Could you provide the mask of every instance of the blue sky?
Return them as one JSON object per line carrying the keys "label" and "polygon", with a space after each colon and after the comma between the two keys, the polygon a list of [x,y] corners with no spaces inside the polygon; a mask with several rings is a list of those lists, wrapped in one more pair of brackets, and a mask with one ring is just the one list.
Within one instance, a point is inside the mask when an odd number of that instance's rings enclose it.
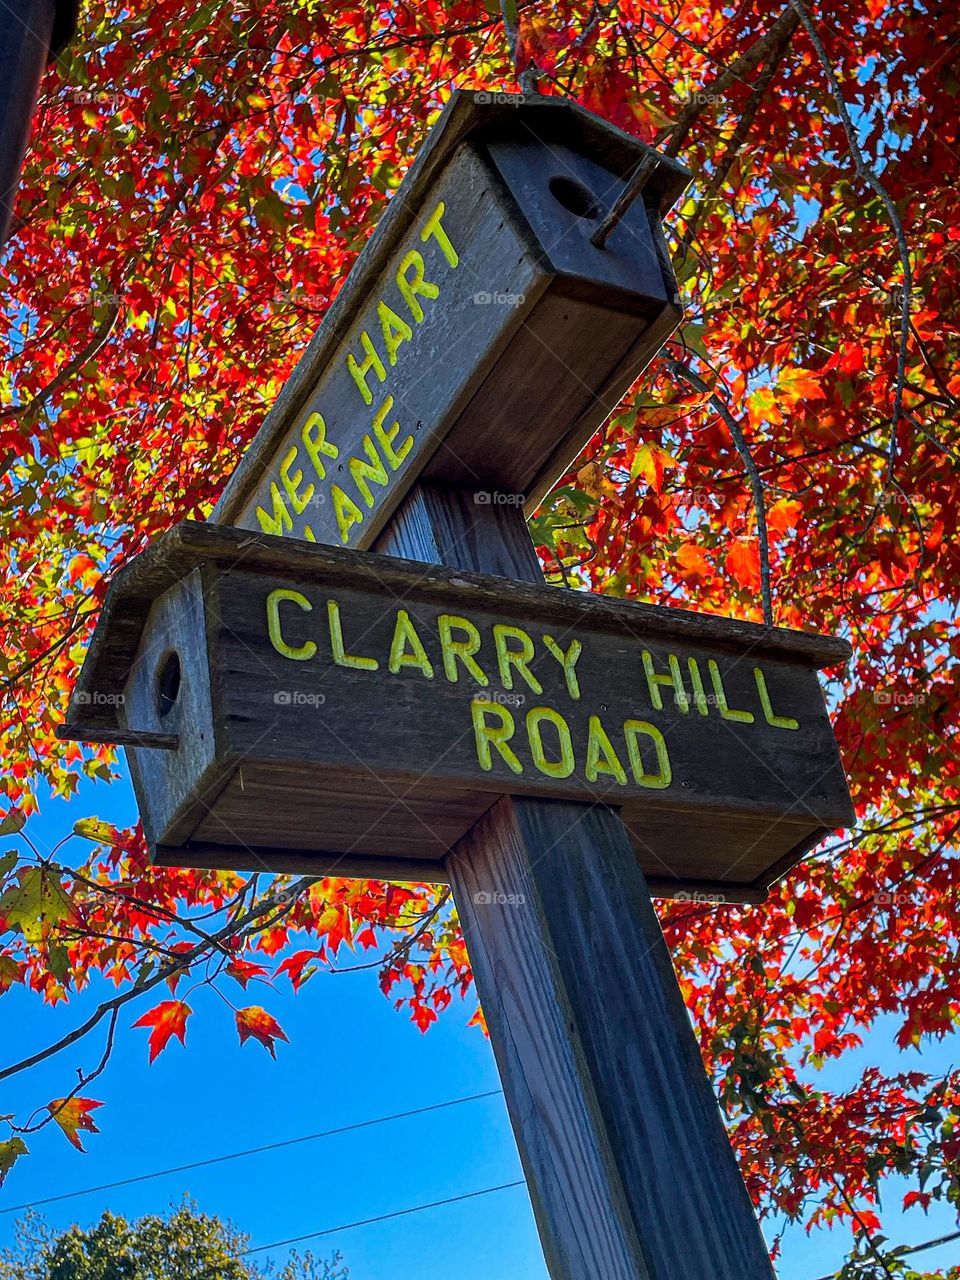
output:
{"label": "blue sky", "polygon": [[[175,1042],[149,1067],[146,1030],[129,1027],[155,1000],[124,1011],[113,1058],[105,1073],[84,1092],[107,1103],[97,1115],[103,1132],[86,1136],[87,1155],[76,1153],[52,1125],[27,1140],[32,1155],[20,1161],[0,1194],[0,1247],[10,1243],[16,1214],[3,1210],[33,1200],[499,1088],[492,1050],[478,1031],[465,1025],[473,1006],[453,1006],[424,1037],[380,994],[373,972],[317,975],[295,998],[285,982],[263,999],[292,1042],[279,1045],[276,1063],[255,1041],[239,1047],[230,1010],[211,992],[194,993],[185,1049]],[[202,1210],[231,1219],[255,1246],[520,1179],[523,1175],[501,1095],[443,1110],[50,1205],[42,1211],[54,1227],[93,1222],[105,1208],[129,1216],[161,1211],[188,1193]],[[346,1232],[304,1245],[324,1257],[340,1248],[353,1280],[417,1280],[446,1273],[454,1262],[458,1280],[547,1280],[526,1188],[521,1188]],[[48,1043],[81,1020],[96,992],[53,1010],[18,988],[3,997],[2,1065]],[[96,815],[125,825],[136,817],[132,792],[126,782],[110,786],[85,784],[73,802],[48,801],[27,828],[40,847],[49,847],[80,816]],[[70,1051],[3,1084],[2,1111],[31,1108],[65,1092],[76,1068],[94,1061],[100,1046]],[[890,1024],[883,1024],[863,1050],[832,1066],[823,1084],[851,1082],[868,1062],[939,1071],[956,1060],[956,1043],[932,1046],[921,1055],[895,1053]],[[780,1280],[812,1280],[839,1265],[846,1246],[845,1232],[806,1234],[792,1227],[785,1238]],[[920,1241],[956,1229],[952,1213],[936,1208],[926,1219],[915,1209],[902,1224],[897,1208],[903,1190],[890,1189],[883,1217],[888,1236],[898,1241]],[[922,1256],[926,1266],[955,1260],[960,1251],[957,1243]]]}

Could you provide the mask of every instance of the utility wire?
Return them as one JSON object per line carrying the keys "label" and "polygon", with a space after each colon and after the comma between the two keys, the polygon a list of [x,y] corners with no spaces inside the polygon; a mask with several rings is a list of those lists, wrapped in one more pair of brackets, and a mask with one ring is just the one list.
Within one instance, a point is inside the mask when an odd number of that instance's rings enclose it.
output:
{"label": "utility wire", "polygon": [[519,1180],[404,1209],[290,1238],[269,1244],[241,1250],[239,1256],[245,1256],[300,1243],[340,1232],[389,1220],[495,1193],[525,1185],[525,1180]]}
{"label": "utility wire", "polygon": [[[894,1260],[901,1257],[922,1252],[956,1240],[960,1239],[960,1230],[916,1245],[896,1249],[890,1257]],[[828,1275],[821,1276],[816,1280],[836,1280],[837,1272],[833,1272]]]}
{"label": "utility wire", "polygon": [[276,1142],[253,1148],[119,1180],[0,1209],[0,1215],[13,1213],[40,1206],[137,1183],[299,1144],[351,1132],[402,1119],[409,1118],[479,1100],[502,1095],[502,1090],[496,1089],[422,1107],[404,1112],[371,1119],[315,1133]]}

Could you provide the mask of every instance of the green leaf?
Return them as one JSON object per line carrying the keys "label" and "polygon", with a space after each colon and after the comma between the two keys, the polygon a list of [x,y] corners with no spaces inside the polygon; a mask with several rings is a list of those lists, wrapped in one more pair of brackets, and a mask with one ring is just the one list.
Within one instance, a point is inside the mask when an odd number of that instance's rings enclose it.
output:
{"label": "green leaf", "polygon": [[5,955],[0,955],[0,991],[4,991],[12,984],[20,981],[20,969],[18,964],[11,956]]}
{"label": "green leaf", "polygon": [[61,984],[67,985],[70,973],[69,957],[67,947],[59,941],[48,942],[47,951],[47,968]]}
{"label": "green leaf", "polygon": [[111,845],[116,835],[116,828],[108,823],[96,818],[84,818],[74,823],[73,832],[77,835],[100,844]]}
{"label": "green leaf", "polygon": [[0,821],[0,836],[5,836],[19,833],[24,827],[26,820],[26,814],[20,809],[15,807],[10,809]]}
{"label": "green leaf", "polygon": [[18,884],[11,887],[0,898],[0,915],[5,916],[9,925],[20,927],[26,940],[33,943],[42,941],[51,926],[76,917],[76,911],[72,901],[62,887],[59,876],[47,868],[29,867],[20,872]]}
{"label": "green leaf", "polygon": [[706,331],[706,325],[694,322],[686,322],[680,331],[679,336],[685,346],[707,361],[711,358],[711,354],[704,344],[703,336]]}
{"label": "green leaf", "polygon": [[661,488],[663,472],[668,469],[675,469],[679,464],[678,460],[660,445],[650,442],[645,442],[636,451],[630,467],[630,479],[634,480],[641,475],[659,492]]}
{"label": "green leaf", "polygon": [[23,1141],[18,1137],[0,1142],[0,1187],[17,1159],[21,1156],[29,1153],[28,1149]]}
{"label": "green leaf", "polygon": [[16,865],[18,860],[18,854],[14,851],[10,851],[0,856],[0,879],[5,878]]}

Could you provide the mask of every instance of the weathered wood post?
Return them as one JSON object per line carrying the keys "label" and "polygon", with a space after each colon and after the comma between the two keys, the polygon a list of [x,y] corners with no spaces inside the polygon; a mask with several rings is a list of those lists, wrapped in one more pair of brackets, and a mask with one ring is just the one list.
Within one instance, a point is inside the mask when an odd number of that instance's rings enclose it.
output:
{"label": "weathered wood post", "polygon": [[[749,902],[828,831],[851,820],[849,796],[815,672],[850,654],[843,641],[545,586],[524,519],[670,332],[680,314],[659,216],[685,183],[683,170],[580,109],[557,99],[488,104],[461,94],[449,105],[214,512],[220,524],[179,524],[116,576],[78,681],[62,736],[125,744],[147,836],[158,863],[452,882],[552,1280],[770,1280],[770,1262],[720,1118],[651,902],[651,892]],[[641,167],[651,177],[612,233],[597,231]]]}
{"label": "weathered wood post", "polygon": [[[446,862],[552,1280],[768,1280],[774,1273],[707,1077],[634,845],[617,809],[606,805],[504,796],[452,850]],[[543,582],[542,571],[518,506],[476,505],[473,493],[417,486],[380,540],[378,549],[400,555]]]}
{"label": "weathered wood post", "polygon": [[72,34],[79,0],[13,0],[0,6],[0,246],[5,242],[10,226],[20,172],[26,150],[41,77],[49,57],[63,48]]}

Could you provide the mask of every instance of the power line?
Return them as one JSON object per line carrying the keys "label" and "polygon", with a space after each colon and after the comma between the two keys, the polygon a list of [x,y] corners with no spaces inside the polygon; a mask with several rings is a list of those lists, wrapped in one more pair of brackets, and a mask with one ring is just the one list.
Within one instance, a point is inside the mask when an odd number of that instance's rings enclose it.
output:
{"label": "power line", "polygon": [[269,1244],[241,1250],[239,1256],[245,1256],[300,1243],[359,1227],[366,1226],[495,1193],[525,1185],[525,1180],[519,1180],[404,1209],[290,1238]]}
{"label": "power line", "polygon": [[95,1186],[56,1195],[0,1209],[0,1214],[9,1214],[27,1209],[188,1171],[299,1144],[355,1131],[385,1123],[413,1117],[496,1096],[501,1096],[502,1090],[496,1089],[402,1112],[363,1121],[315,1133],[301,1136],[153,1172],[134,1176]]}
{"label": "power line", "polygon": [[[0,1215],[6,1214],[192,1170],[379,1125],[438,1111],[471,1102],[502,1095],[502,1090],[496,1089],[351,1124],[161,1170],[69,1192],[0,1209]],[[411,1215],[523,1186],[526,1182],[522,1179],[331,1227],[240,1251],[240,1256],[248,1256]],[[898,1250],[901,1256],[922,1252],[960,1239],[959,1231]],[[834,1272],[816,1279],[833,1280]]]}
{"label": "power line", "polygon": [[[956,1240],[960,1239],[960,1230],[916,1245],[895,1250],[893,1256],[901,1257],[925,1251]],[[818,1277],[817,1280],[835,1280],[836,1272],[828,1275]]]}

